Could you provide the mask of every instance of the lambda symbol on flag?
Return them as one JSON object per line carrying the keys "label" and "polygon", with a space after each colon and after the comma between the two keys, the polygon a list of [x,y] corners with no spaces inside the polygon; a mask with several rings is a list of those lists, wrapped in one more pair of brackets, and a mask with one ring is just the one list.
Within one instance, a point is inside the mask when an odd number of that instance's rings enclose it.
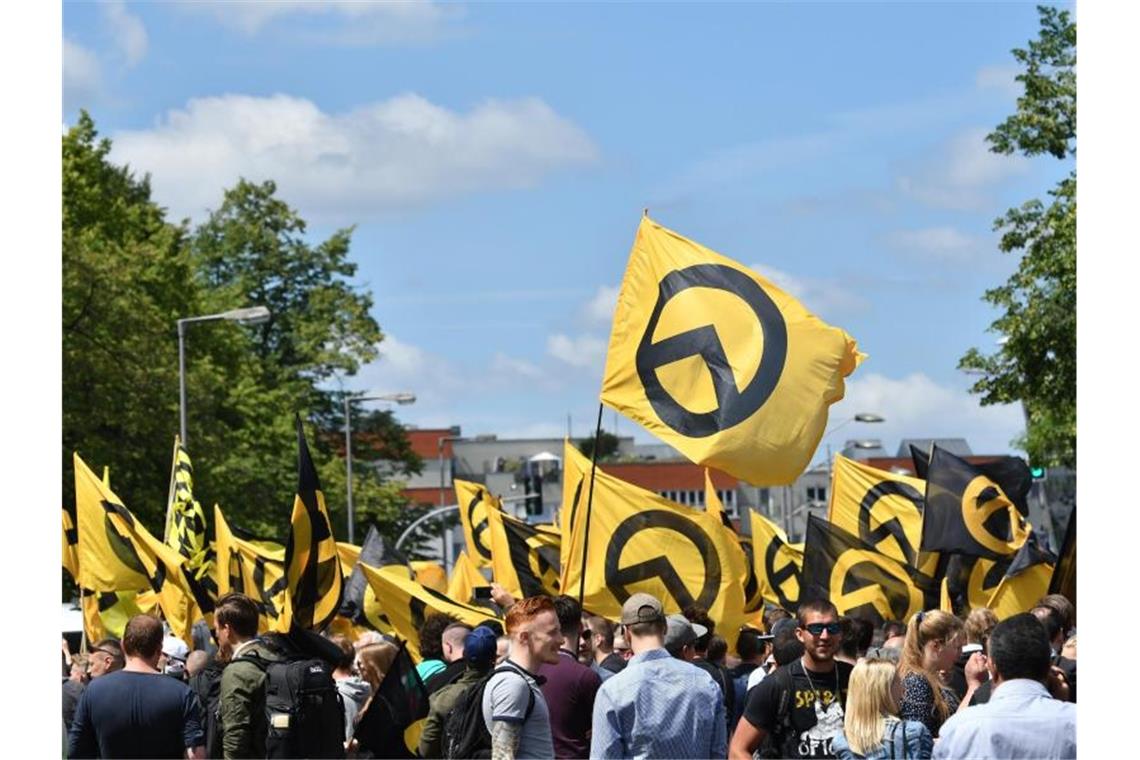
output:
{"label": "lambda symbol on flag", "polygon": [[[914,585],[903,566],[891,558],[873,551],[858,549],[849,549],[838,557],[832,570],[830,581],[830,599],[845,616],[863,605],[870,604],[884,620],[905,620],[923,609],[924,599],[922,592]],[[849,590],[848,576],[858,568],[857,574],[864,579],[873,579],[875,583],[867,583]],[[864,563],[870,563],[876,567],[872,569],[858,567]]]}
{"label": "lambda symbol on flag", "polygon": [[[1012,503],[1000,487],[985,475],[979,475],[971,480],[964,490],[962,497],[962,509],[963,521],[971,536],[982,546],[999,554],[1011,554],[1011,544],[1016,545],[1023,543],[1027,535],[1024,522],[1012,507]],[[1010,536],[1010,539],[1001,538],[987,526],[996,513],[1002,516],[998,520],[1003,533]]]}
{"label": "lambda symbol on flag", "polygon": [[471,526],[473,542],[477,551],[487,560],[491,560],[491,552],[484,543],[481,537],[488,528],[487,518],[485,512],[488,507],[483,505],[484,512],[480,520],[476,520],[475,514],[476,508],[482,504],[484,491],[480,489],[472,498],[467,507],[468,522]]}
{"label": "lambda symbol on flag", "polygon": [[774,592],[778,595],[779,606],[787,610],[794,609],[797,605],[797,598],[790,597],[784,589],[784,585],[788,580],[797,579],[800,571],[793,560],[789,558],[782,568],[776,569],[775,565],[782,543],[772,539],[768,544],[765,553],[765,568],[768,581]]}
{"label": "lambda symbol on flag", "polygon": [[876,546],[888,537],[894,537],[905,558],[906,563],[913,567],[917,567],[917,550],[905,533],[904,527],[898,517],[893,517],[883,522],[873,530],[870,525],[871,515],[877,503],[888,496],[901,496],[913,504],[917,514],[921,515],[924,502],[922,494],[908,484],[898,481],[880,481],[868,490],[860,503],[859,514],[859,535],[864,542]]}
{"label": "lambda symbol on flag", "polygon": [[[714,435],[746,420],[762,407],[778,384],[787,355],[787,328],[780,310],[755,280],[738,270],[719,264],[701,264],[670,272],[660,281],[658,299],[641,339],[636,355],[637,370],[649,402],[663,423],[682,435],[699,438]],[[763,330],[763,350],[755,375],[743,391],[739,391],[730,363],[714,325],[708,324],[679,333],[654,343],[653,336],[665,307],[671,299],[689,288],[712,288],[726,291],[739,297],[751,308]],[[666,391],[657,375],[657,368],[696,355],[702,356],[709,370],[719,407],[712,412],[696,413],[687,409]]]}
{"label": "lambda symbol on flag", "polygon": [[[721,560],[715,545],[702,528],[692,521],[670,512],[652,509],[637,513],[625,519],[614,531],[605,553],[605,580],[612,593],[622,604],[631,594],[626,587],[641,581],[656,579],[662,583],[681,609],[697,604],[709,610],[716,601],[721,583]],[[627,544],[640,532],[651,529],[664,529],[679,533],[692,543],[703,560],[704,574],[699,593],[695,599],[669,559],[662,555],[625,567],[620,567],[622,553]]]}

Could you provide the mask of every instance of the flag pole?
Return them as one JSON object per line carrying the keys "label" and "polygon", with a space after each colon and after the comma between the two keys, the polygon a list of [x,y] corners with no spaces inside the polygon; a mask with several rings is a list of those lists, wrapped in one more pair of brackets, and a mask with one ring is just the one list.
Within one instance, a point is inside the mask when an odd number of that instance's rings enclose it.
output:
{"label": "flag pole", "polygon": [[599,408],[592,454],[590,482],[584,528],[582,561],[578,597],[579,607],[583,605],[585,577],[588,554],[589,529],[592,509],[592,501],[598,452],[600,445],[600,437],[602,421],[603,405],[599,402]]}
{"label": "flag pole", "polygon": [[80,584],[79,591],[80,612],[83,619],[81,626],[81,631],[80,654],[87,654],[87,641],[86,620],[84,606],[84,587]]}

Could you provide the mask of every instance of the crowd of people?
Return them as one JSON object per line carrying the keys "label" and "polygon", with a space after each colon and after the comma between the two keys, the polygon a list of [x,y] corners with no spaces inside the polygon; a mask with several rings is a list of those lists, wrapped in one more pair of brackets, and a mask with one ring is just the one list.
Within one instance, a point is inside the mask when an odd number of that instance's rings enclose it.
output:
{"label": "crowd of people", "polygon": [[[258,635],[258,608],[241,593],[220,598],[214,614],[216,652],[191,651],[150,615],[130,619],[120,640],[104,639],[77,656],[64,649],[63,715],[68,757],[276,757],[303,733],[309,757],[680,758],[1075,758],[1076,643],[1074,606],[1063,596],[1049,595],[1030,611],[998,622],[992,610],[976,608],[962,618],[937,609],[876,626],[858,617],[842,617],[829,601],[808,601],[793,612],[769,607],[761,627],[739,630],[734,655],[703,608],[667,615],[660,599],[641,592],[628,597],[617,622],[583,612],[575,598],[537,596],[514,601],[498,587],[494,598],[506,609],[502,622],[473,627],[444,615],[428,615],[421,627],[416,672],[429,701],[411,748],[402,705],[381,686],[403,652],[399,642],[374,632],[312,636],[301,671],[277,667],[299,656],[274,635]],[[277,703],[292,689],[329,709],[314,719]]]}

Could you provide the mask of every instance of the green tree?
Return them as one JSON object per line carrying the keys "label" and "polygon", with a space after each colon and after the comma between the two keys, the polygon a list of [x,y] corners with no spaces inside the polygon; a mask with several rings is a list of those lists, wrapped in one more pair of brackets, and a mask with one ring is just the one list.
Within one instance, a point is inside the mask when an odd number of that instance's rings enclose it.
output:
{"label": "green tree", "polygon": [[[618,452],[619,446],[619,440],[616,435],[603,430],[598,438],[598,462],[614,456]],[[586,457],[592,458],[595,444],[595,437],[591,437],[578,440],[578,449]]]}
{"label": "green tree", "polygon": [[[995,221],[995,230],[1001,231],[1000,251],[1021,253],[1019,267],[1004,285],[985,291],[984,300],[1004,311],[989,329],[1004,336],[998,352],[987,355],[972,347],[960,360],[959,367],[982,375],[972,388],[984,405],[1022,402],[1026,418],[1026,431],[1014,444],[1026,450],[1032,462],[1047,465],[1076,466],[1076,173],[1072,171],[1050,191],[1051,201],[1030,200]],[[1015,113],[999,125],[987,138],[994,152],[1004,154],[1020,152],[1028,157],[1045,154],[1070,162],[1076,153],[1076,28],[1067,11],[1039,6],[1040,35],[1025,48],[1011,51],[1025,69],[1016,78],[1023,88]]]}

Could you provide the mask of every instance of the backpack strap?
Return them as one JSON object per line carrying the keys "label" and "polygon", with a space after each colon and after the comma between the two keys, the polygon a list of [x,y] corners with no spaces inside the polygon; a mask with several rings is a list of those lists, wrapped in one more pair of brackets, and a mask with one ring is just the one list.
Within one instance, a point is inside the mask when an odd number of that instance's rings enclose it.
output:
{"label": "backpack strap", "polygon": [[491,675],[508,672],[516,675],[522,678],[527,687],[528,699],[528,706],[525,712],[523,720],[524,722],[530,718],[535,706],[535,701],[534,690],[527,679],[519,669],[510,665],[502,665],[497,667],[492,671]]}

